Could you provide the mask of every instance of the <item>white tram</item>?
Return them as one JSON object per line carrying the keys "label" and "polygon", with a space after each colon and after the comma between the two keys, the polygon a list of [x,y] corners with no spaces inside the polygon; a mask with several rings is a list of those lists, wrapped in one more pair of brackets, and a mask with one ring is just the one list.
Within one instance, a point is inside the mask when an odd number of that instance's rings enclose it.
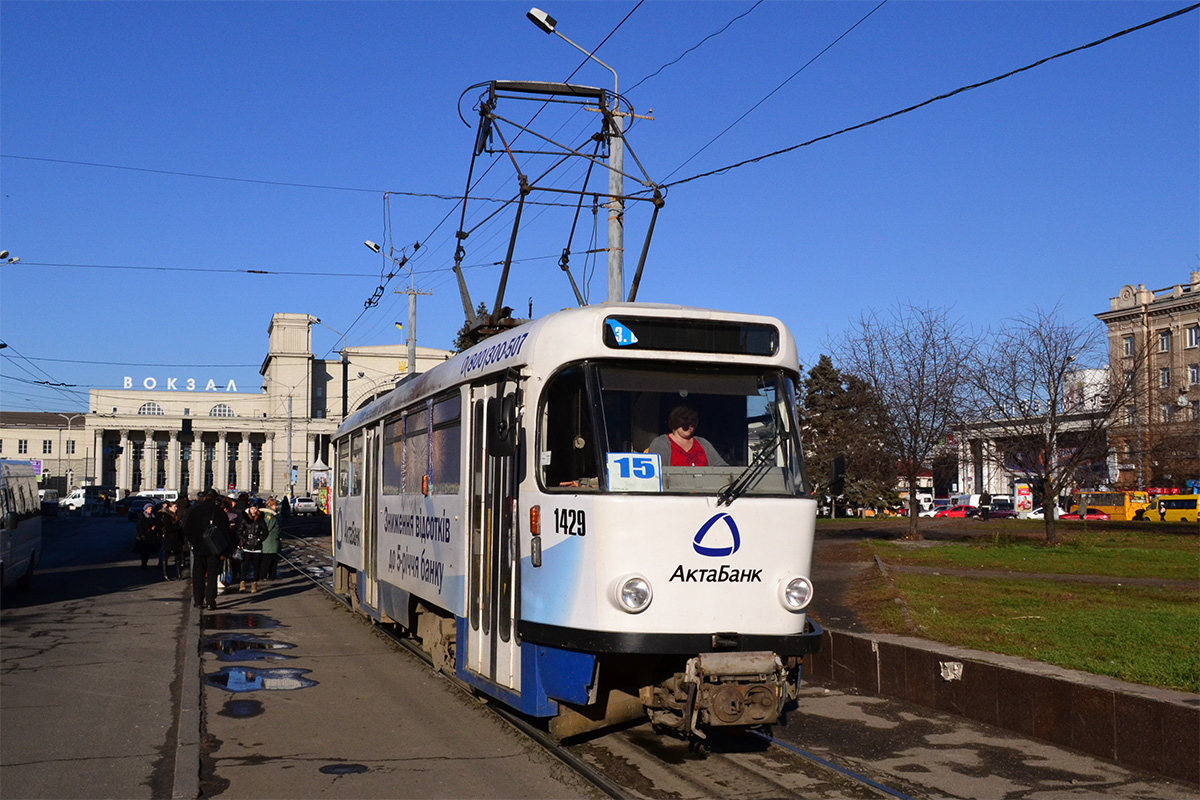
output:
{"label": "white tram", "polygon": [[[806,619],[816,506],[807,486],[796,415],[798,364],[794,338],[776,318],[640,303],[591,306],[551,314],[495,336],[414,377],[347,419],[337,432],[333,530],[336,585],[362,613],[412,632],[441,669],[527,715],[551,718],[551,731],[566,736],[645,714],[660,728],[702,737],[709,727],[773,724],[798,685],[800,657],[817,649],[821,630]],[[699,416],[698,432],[720,456],[707,466],[672,466],[649,449],[673,409],[684,404]]]}

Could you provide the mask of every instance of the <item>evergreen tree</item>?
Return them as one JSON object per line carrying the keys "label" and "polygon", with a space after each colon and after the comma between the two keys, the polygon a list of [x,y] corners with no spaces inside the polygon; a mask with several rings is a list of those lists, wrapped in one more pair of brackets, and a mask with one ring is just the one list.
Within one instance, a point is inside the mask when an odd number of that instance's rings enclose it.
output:
{"label": "evergreen tree", "polygon": [[866,383],[856,377],[845,375],[835,367],[829,355],[822,355],[810,370],[804,382],[801,414],[806,460],[809,474],[819,495],[829,483],[832,459],[840,453],[846,457],[847,499],[859,504],[875,507],[894,503],[898,461],[885,445],[880,422],[881,406]]}
{"label": "evergreen tree", "polygon": [[[468,336],[469,323],[465,321],[463,325],[458,331],[452,345],[455,352],[461,352],[475,344]],[[481,317],[489,313],[486,304],[481,301],[476,310],[476,316]]]}

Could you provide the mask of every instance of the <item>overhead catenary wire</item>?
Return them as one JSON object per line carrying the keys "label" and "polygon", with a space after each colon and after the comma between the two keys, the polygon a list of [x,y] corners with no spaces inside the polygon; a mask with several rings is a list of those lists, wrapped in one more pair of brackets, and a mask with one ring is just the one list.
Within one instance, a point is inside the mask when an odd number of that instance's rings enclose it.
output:
{"label": "overhead catenary wire", "polygon": [[763,0],[757,0],[752,7],[746,11],[734,17],[721,28],[706,36],[696,44],[686,50],[673,60],[662,65],[654,72],[644,77],[625,90],[627,94],[631,92],[643,83],[655,77],[665,69],[678,63],[689,54],[696,50],[711,39],[725,32],[736,22],[747,16],[754,11],[762,4]]}
{"label": "overhead catenary wire", "polygon": [[886,4],[889,0],[882,0],[878,4],[824,48],[754,104],[667,175],[668,179],[698,156],[737,125],[770,98],[853,31]]}
{"label": "overhead catenary wire", "polygon": [[988,79],[964,86],[888,114],[778,150],[675,181],[663,184],[663,188],[681,185],[786,154],[802,148],[906,114],[954,96],[998,82],[1043,65],[1051,61],[1103,44],[1193,11],[1200,7],[1199,2],[1155,19],[1107,36],[1089,43],[1066,50]]}

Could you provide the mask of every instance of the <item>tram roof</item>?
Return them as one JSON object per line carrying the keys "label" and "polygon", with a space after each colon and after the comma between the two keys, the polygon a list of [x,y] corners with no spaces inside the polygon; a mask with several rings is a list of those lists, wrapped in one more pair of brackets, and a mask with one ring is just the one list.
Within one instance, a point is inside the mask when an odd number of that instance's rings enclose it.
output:
{"label": "tram roof", "polygon": [[620,351],[605,343],[605,322],[611,318],[677,320],[771,326],[778,332],[778,346],[772,355],[738,356],[742,362],[798,369],[798,357],[794,339],[782,322],[775,317],[668,304],[638,303],[606,303],[553,312],[491,337],[457,354],[426,372],[404,379],[393,391],[346,418],[336,433],[336,437],[407,406],[413,402],[439,393],[456,385],[480,382],[514,368],[548,373],[562,364],[589,359],[617,358],[709,363],[725,357],[708,352],[670,351],[645,348],[632,351]]}

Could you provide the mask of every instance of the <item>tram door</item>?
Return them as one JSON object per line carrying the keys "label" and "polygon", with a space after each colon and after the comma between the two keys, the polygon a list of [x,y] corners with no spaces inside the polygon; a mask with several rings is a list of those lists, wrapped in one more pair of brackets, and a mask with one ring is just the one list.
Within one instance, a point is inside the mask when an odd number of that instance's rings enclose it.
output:
{"label": "tram door", "polygon": [[360,462],[362,470],[361,483],[363,498],[363,553],[364,569],[366,580],[363,589],[363,602],[372,609],[378,608],[378,542],[377,531],[382,522],[379,516],[378,491],[380,479],[379,462],[379,439],[376,428],[369,427],[364,430],[363,456]]}
{"label": "tram door", "polygon": [[501,686],[519,691],[519,646],[516,640],[515,607],[515,582],[519,561],[516,525],[517,461],[515,450],[506,453],[504,447],[496,447],[487,431],[508,413],[510,422],[515,420],[516,385],[510,382],[472,387],[471,398],[470,555],[466,668]]}

